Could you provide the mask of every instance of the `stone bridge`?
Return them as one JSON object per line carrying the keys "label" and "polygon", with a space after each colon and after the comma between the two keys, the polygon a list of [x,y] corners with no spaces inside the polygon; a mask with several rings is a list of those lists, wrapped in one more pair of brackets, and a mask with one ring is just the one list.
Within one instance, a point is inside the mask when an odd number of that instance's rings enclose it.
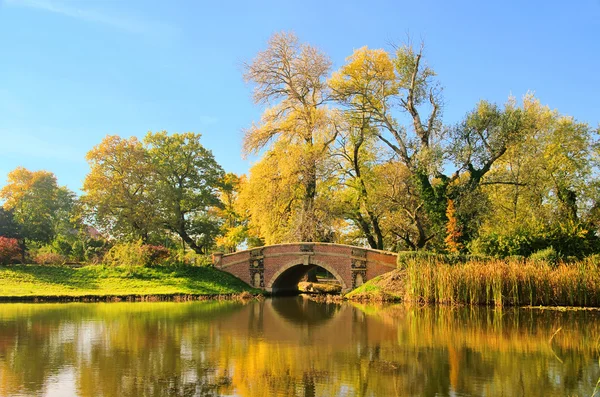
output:
{"label": "stone bridge", "polygon": [[396,268],[396,254],[389,252],[338,244],[322,243],[293,243],[267,246],[227,254],[217,253],[213,254],[213,263],[216,268],[229,272],[250,285],[271,292],[296,291],[298,284],[308,271],[316,267],[320,267],[330,272],[341,285],[342,291],[346,292],[361,285],[366,281]]}

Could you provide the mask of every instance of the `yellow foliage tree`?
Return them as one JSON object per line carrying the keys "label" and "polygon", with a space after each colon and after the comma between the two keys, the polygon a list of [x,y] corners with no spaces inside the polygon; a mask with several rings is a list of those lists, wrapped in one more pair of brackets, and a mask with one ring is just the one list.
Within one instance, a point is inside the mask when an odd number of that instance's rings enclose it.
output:
{"label": "yellow foliage tree", "polygon": [[[287,200],[291,205],[263,207],[259,214],[251,210],[251,221],[256,224],[264,222],[257,217],[271,218],[271,230],[276,223],[278,231],[270,230],[265,239],[269,241],[281,241],[284,235],[290,235],[291,230],[281,231],[282,222],[296,225],[294,239],[304,241],[320,239],[325,233],[320,228],[324,220],[319,218],[318,197],[318,185],[320,181],[320,165],[327,157],[329,146],[334,142],[336,134],[335,122],[331,110],[324,105],[329,95],[326,79],[331,63],[325,55],[315,48],[305,44],[300,44],[296,36],[290,33],[277,33],[270,38],[267,49],[259,53],[251,63],[245,65],[245,80],[254,83],[254,102],[267,105],[259,123],[254,123],[245,133],[243,150],[247,153],[257,153],[274,141],[279,151],[294,153],[295,168],[293,173],[298,186],[277,184],[279,189],[274,200],[279,201],[282,195],[297,198],[299,193],[301,200],[298,207],[296,200]],[[262,169],[250,173],[250,183],[261,187],[265,181],[277,179],[279,171],[272,167],[258,166]],[[254,180],[259,173],[264,180]],[[258,227],[265,233],[265,227]],[[269,194],[264,190],[261,195]],[[295,218],[290,221],[291,214]],[[265,162],[271,164],[271,159]]]}

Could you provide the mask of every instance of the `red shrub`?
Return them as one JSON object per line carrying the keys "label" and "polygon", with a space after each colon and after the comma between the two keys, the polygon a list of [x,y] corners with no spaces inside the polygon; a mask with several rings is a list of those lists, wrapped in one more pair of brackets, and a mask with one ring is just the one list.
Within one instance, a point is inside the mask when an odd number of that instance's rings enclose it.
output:
{"label": "red shrub", "polygon": [[18,239],[4,237],[0,236],[0,264],[6,264],[11,262],[14,260],[18,260],[22,252],[17,240]]}
{"label": "red shrub", "polygon": [[159,245],[143,245],[143,249],[148,256],[148,264],[159,264],[165,260],[170,257],[170,251],[166,247]]}

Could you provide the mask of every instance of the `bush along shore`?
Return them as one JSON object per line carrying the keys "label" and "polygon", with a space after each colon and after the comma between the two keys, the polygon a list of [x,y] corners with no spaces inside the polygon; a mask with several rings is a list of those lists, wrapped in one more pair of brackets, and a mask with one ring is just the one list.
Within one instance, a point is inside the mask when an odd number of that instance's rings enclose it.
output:
{"label": "bush along shore", "polygon": [[600,307],[600,258],[595,256],[572,262],[556,262],[517,258],[501,259],[459,257],[436,255],[399,255],[399,266],[397,270],[371,280],[345,296],[352,300],[401,301],[425,304],[448,304],[510,306],[567,306]]}
{"label": "bush along shore", "polygon": [[171,300],[180,301],[189,300],[247,298],[262,293],[229,274],[210,267],[184,266],[127,267],[123,266],[91,265],[76,268],[67,266],[29,265],[0,266],[0,301],[30,301],[35,302],[58,301],[154,301]]}

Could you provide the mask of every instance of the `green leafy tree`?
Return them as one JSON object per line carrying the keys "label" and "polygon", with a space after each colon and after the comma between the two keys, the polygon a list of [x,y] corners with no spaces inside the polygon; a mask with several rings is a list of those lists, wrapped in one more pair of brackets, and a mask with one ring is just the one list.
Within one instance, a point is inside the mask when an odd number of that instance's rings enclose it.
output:
{"label": "green leafy tree", "polygon": [[0,236],[11,238],[20,238],[21,233],[20,228],[14,218],[13,211],[11,210],[7,210],[0,206]]}
{"label": "green leafy tree", "polygon": [[207,254],[221,230],[221,222],[215,210],[222,205],[218,195],[224,178],[224,172],[210,151],[203,147],[200,142],[201,135],[193,133],[171,134],[163,131],[147,134],[144,140],[150,165],[155,176],[150,188],[152,198],[162,224],[171,232],[175,233],[197,253]]}
{"label": "green leafy tree", "polygon": [[534,131],[509,148],[504,156],[497,162],[481,183],[483,192],[489,196],[490,210],[481,226],[480,239],[475,245],[498,256],[514,253],[524,256],[552,245],[559,253],[578,256],[595,251],[596,228],[594,224],[594,215],[598,200],[598,183],[597,136],[589,126],[541,105],[533,96],[527,96],[522,107],[528,118],[534,121],[536,127]]}

